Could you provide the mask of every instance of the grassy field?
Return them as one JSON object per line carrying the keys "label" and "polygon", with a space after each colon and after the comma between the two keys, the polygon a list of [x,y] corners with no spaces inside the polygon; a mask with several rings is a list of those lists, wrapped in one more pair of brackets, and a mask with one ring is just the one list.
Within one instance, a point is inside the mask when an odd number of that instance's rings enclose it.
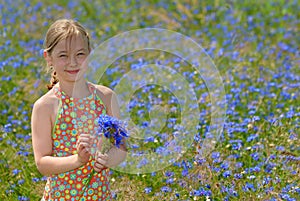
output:
{"label": "grassy field", "polygon": [[[185,77],[195,89],[199,105],[199,123],[198,132],[194,133],[193,146],[178,160],[164,169],[150,173],[140,174],[128,174],[115,171],[111,172],[111,186],[115,200],[275,200],[300,200],[300,87],[299,49],[300,5],[298,1],[273,0],[259,3],[255,1],[221,0],[204,1],[196,0],[168,1],[151,0],[147,1],[78,1],[74,2],[65,0],[44,2],[24,0],[9,1],[0,0],[1,37],[0,46],[0,110],[1,114],[0,121],[0,200],[40,200],[46,180],[37,170],[34,161],[31,140],[30,120],[32,105],[46,90],[45,86],[51,77],[44,70],[45,63],[42,56],[43,42],[47,28],[57,18],[74,18],[81,22],[91,33],[93,47],[122,32],[147,27],[163,28],[178,32],[189,37],[201,45],[216,65],[224,84],[227,104],[224,128],[214,150],[205,158],[198,158],[202,139],[209,136],[210,110],[210,97],[203,81],[197,73],[193,73],[193,68],[183,61],[170,54],[153,51],[134,52],[121,58],[109,67],[113,70],[106,73],[102,83],[112,88],[123,74],[138,66],[151,63],[162,63],[166,61]],[[137,103],[132,106],[131,117],[138,125],[150,119],[148,109],[145,105],[149,97],[157,97],[163,93],[161,104],[166,104],[172,96],[157,85],[150,89],[137,91],[135,95]],[[147,142],[140,145],[141,149],[158,148],[155,143]],[[139,111],[146,115],[141,116]]]}

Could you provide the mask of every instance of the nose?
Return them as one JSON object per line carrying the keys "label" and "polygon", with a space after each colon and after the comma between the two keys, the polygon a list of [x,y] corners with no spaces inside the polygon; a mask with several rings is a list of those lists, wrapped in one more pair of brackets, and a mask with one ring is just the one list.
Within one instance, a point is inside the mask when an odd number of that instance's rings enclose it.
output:
{"label": "nose", "polygon": [[76,56],[71,55],[70,58],[70,67],[77,67],[77,63],[78,65],[77,61]]}

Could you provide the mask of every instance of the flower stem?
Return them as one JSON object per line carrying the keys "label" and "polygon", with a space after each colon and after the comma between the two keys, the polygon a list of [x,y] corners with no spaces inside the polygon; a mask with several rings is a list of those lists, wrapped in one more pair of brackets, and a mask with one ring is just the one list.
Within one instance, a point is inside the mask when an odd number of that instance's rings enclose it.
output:
{"label": "flower stem", "polygon": [[84,183],[84,185],[81,193],[82,195],[83,198],[84,193],[86,190],[88,186],[89,186],[92,179],[92,178],[96,172],[94,169],[93,169],[91,173],[89,174],[88,178]]}
{"label": "flower stem", "polygon": [[[107,153],[111,147],[111,143],[109,139],[103,136],[102,137],[102,143],[100,152],[103,154]],[[89,175],[87,180],[84,183],[84,185],[81,193],[83,198],[84,193],[89,185],[90,185],[90,183],[92,179],[92,178],[96,172],[93,168],[92,171]]]}

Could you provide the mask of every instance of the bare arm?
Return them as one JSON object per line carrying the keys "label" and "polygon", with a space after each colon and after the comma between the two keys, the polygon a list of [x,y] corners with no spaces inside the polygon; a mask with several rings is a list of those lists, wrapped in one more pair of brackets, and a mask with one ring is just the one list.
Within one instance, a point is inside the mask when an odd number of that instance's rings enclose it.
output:
{"label": "bare arm", "polygon": [[[107,153],[108,156],[107,167],[113,167],[121,163],[126,157],[127,152],[126,151],[125,140],[123,140],[123,144],[120,145],[120,148],[114,147]],[[114,92],[112,92],[111,97],[111,102],[110,107],[107,112],[108,115],[118,118],[120,118],[120,111],[116,96]]]}
{"label": "bare arm", "polygon": [[[123,140],[123,144],[119,146],[121,147],[120,148],[114,147],[110,149],[106,155],[105,155],[98,153],[98,158],[94,168],[95,168],[96,171],[102,171],[100,170],[106,167],[112,167],[116,166],[122,162],[126,157],[127,153],[126,151],[125,140]],[[107,111],[107,115],[112,116],[118,118],[120,118],[120,111],[116,96],[114,92],[110,90],[106,92],[104,100],[103,100],[106,106]]]}
{"label": "bare arm", "polygon": [[51,104],[47,104],[44,100],[40,100],[35,103],[33,108],[31,120],[32,136],[32,141],[35,160],[38,170],[44,175],[48,175],[64,173],[64,172],[72,170],[81,166],[87,162],[86,158],[90,156],[85,155],[85,150],[83,142],[78,144],[79,155],[77,154],[65,157],[52,157],[52,142],[51,133],[52,129],[51,122],[51,114],[53,107]]}

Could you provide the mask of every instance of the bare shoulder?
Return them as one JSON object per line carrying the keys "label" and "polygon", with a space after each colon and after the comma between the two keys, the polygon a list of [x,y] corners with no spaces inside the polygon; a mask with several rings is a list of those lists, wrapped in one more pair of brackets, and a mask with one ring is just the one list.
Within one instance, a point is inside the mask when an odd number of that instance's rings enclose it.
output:
{"label": "bare shoulder", "polygon": [[105,86],[101,85],[93,85],[96,87],[97,91],[97,93],[103,101],[106,107],[108,115],[114,116],[118,118],[119,118],[119,107],[117,99],[115,92],[111,89]]}
{"label": "bare shoulder", "polygon": [[101,93],[105,96],[110,96],[114,94],[113,90],[108,87],[101,85],[93,85],[97,88],[95,89],[98,89],[100,93]]}
{"label": "bare shoulder", "polygon": [[33,109],[36,111],[45,113],[45,112],[49,113],[48,112],[54,111],[53,110],[57,104],[58,100],[58,98],[54,95],[53,90],[51,90],[49,91],[37,100],[34,104]]}
{"label": "bare shoulder", "polygon": [[108,87],[102,85],[98,85],[94,84],[94,86],[97,90],[97,93],[100,98],[105,102],[108,104],[109,104],[111,100],[115,98],[115,94],[116,95],[114,91]]}

